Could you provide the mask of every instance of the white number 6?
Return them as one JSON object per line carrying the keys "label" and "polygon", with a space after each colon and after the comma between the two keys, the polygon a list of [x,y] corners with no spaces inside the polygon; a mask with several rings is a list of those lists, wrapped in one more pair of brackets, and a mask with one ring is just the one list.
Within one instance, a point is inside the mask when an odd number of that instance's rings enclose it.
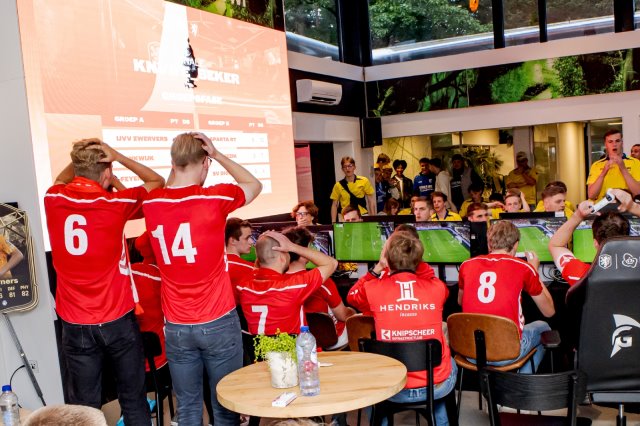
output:
{"label": "white number 6", "polygon": [[78,256],[85,254],[88,248],[88,240],[86,232],[82,229],[75,226],[86,226],[87,224],[86,218],[82,215],[72,214],[65,219],[64,230],[64,235],[65,247],[70,254]]}

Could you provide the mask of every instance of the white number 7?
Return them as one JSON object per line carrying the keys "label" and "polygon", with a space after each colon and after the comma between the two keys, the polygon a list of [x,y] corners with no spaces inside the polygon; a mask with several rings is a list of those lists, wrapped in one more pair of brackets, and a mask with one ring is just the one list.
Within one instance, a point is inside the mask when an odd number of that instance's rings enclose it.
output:
{"label": "white number 7", "polygon": [[251,308],[252,312],[256,312],[260,313],[260,318],[259,320],[257,334],[263,334],[265,333],[266,323],[268,312],[268,306],[266,305],[252,305]]}
{"label": "white number 7", "polygon": [[[195,256],[197,253],[197,249],[192,244],[190,229],[190,224],[186,222],[180,224],[172,244],[171,253],[173,257],[177,257],[181,256],[185,257],[187,263],[195,263]],[[164,264],[170,265],[171,263],[165,239],[163,225],[158,225],[156,229],[150,233],[151,235],[156,238],[159,242]]]}

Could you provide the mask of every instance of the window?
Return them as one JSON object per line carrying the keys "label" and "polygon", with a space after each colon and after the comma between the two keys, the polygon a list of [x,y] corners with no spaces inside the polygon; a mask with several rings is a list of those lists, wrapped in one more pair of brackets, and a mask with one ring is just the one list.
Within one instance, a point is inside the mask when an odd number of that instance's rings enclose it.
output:
{"label": "window", "polygon": [[548,34],[549,40],[606,33],[614,31],[613,6],[613,1],[607,0],[547,0]]}
{"label": "window", "polygon": [[473,14],[469,8],[470,0],[369,0],[370,22],[374,64],[397,62],[423,58],[441,56],[493,48],[491,1],[487,0],[480,0],[478,10]]}
{"label": "window", "polygon": [[335,60],[339,60],[337,20],[337,11],[335,0],[285,0],[285,26],[287,34],[287,42],[289,50],[318,57],[330,57]]}

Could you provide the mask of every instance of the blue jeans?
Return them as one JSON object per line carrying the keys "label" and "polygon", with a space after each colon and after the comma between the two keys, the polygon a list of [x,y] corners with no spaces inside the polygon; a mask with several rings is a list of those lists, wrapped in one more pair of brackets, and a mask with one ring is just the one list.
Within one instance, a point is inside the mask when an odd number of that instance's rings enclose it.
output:
{"label": "blue jeans", "polygon": [[[452,368],[449,377],[444,381],[434,386],[434,415],[437,426],[448,426],[449,424],[445,404],[443,401],[438,401],[446,396],[455,389],[457,374],[457,366],[451,357],[451,364]],[[426,401],[427,397],[427,387],[404,389],[395,395],[388,399],[388,401],[399,403],[417,403]],[[388,423],[385,417],[382,421],[382,426],[386,426]]]}
{"label": "blue jeans", "polygon": [[107,323],[92,325],[84,325],[68,323],[62,320],[62,344],[66,369],[65,380],[68,392],[68,404],[85,405],[100,409],[102,404],[101,400],[103,363],[110,359],[116,375],[118,399],[123,412],[124,420],[127,426],[148,426],[151,420],[145,389],[145,367],[142,341],[138,324],[132,311],[118,319]]}
{"label": "blue jeans", "polygon": [[[488,365],[500,366],[512,363],[522,358],[534,348],[537,350],[533,357],[534,371],[532,371],[530,362],[525,363],[518,371],[519,373],[528,374],[533,374],[538,368],[545,354],[545,350],[541,343],[541,334],[546,331],[550,330],[549,325],[543,321],[535,321],[525,325],[522,331],[520,345],[520,353],[517,358],[510,360],[494,362],[487,362]],[[475,363],[475,359],[469,359],[469,361]]]}
{"label": "blue jeans", "polygon": [[203,367],[208,372],[215,426],[239,425],[239,415],[228,410],[220,405],[216,396],[216,385],[226,375],[242,367],[243,354],[240,325],[235,309],[218,319],[209,323],[192,325],[176,324],[167,322],[165,327],[166,341],[166,352],[178,406],[178,425],[183,426],[201,426],[203,409]]}

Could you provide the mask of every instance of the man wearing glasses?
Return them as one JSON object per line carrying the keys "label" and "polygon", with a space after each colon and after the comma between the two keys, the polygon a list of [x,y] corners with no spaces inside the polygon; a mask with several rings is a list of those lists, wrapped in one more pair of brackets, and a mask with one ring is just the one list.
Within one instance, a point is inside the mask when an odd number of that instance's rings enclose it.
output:
{"label": "man wearing glasses", "polygon": [[374,189],[367,178],[362,176],[355,175],[355,160],[350,157],[346,156],[341,159],[342,169],[345,175],[345,178],[337,182],[334,186],[330,197],[332,201],[331,212],[331,219],[334,224],[337,219],[338,208],[341,210],[350,205],[359,208],[361,214],[369,214],[374,215],[377,213],[376,206],[375,193]]}

